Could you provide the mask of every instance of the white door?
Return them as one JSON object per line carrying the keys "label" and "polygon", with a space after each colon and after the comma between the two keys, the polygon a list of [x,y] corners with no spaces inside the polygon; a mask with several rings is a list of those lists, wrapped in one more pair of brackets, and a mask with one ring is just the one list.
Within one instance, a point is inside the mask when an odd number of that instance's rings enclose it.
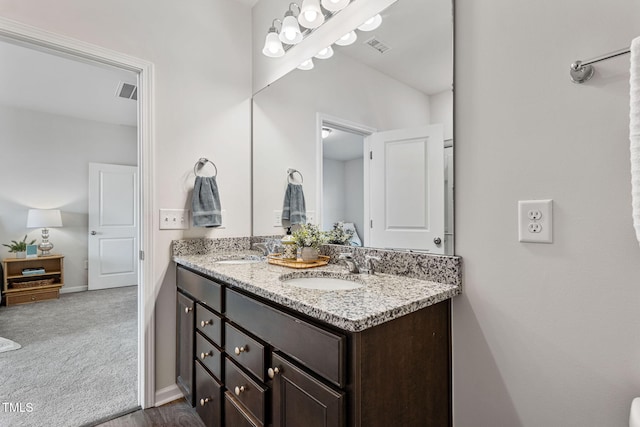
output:
{"label": "white door", "polygon": [[137,285],[138,271],[138,220],[137,167],[95,163],[89,163],[89,251],[88,258],[89,276],[88,289],[92,290],[126,286]]}
{"label": "white door", "polygon": [[375,133],[365,138],[371,151],[369,172],[370,240],[367,245],[372,247],[418,249],[440,254],[444,254],[444,214],[445,210],[444,189],[444,149],[442,125],[432,125],[425,127],[395,130]]}

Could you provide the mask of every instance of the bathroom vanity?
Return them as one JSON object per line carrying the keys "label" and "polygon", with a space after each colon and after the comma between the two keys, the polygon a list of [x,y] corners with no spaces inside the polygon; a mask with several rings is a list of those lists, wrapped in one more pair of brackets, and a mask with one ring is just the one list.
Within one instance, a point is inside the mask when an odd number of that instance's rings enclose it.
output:
{"label": "bathroom vanity", "polygon": [[[324,291],[295,288],[280,279],[291,270],[261,262],[236,265],[220,264],[209,256],[173,257],[177,264],[177,384],[207,426],[367,426],[451,426],[451,367],[450,298],[460,293],[459,286],[383,274],[356,278],[362,285],[359,289],[346,291]],[[333,264],[318,270],[317,274],[342,274],[344,268]]]}

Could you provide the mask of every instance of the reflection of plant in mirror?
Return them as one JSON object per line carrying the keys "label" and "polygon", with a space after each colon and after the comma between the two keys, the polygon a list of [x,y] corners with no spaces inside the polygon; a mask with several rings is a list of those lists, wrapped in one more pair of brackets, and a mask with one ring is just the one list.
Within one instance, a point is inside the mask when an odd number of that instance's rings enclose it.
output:
{"label": "reflection of plant in mirror", "polygon": [[333,229],[327,232],[328,243],[332,244],[345,245],[350,245],[350,242],[354,234],[354,230],[344,230],[344,223],[338,222],[333,224]]}
{"label": "reflection of plant in mirror", "polygon": [[34,244],[36,240],[32,240],[30,243],[26,243],[27,235],[25,235],[22,241],[17,242],[19,241],[12,240],[10,244],[4,244],[2,245],[9,248],[9,252],[13,253],[18,252],[25,252],[27,247],[27,245],[32,245]]}
{"label": "reflection of plant in mirror", "polygon": [[325,233],[319,230],[318,226],[313,224],[308,223],[301,226],[293,233],[293,239],[298,247],[312,247],[318,250],[320,246],[325,243],[327,239]]}

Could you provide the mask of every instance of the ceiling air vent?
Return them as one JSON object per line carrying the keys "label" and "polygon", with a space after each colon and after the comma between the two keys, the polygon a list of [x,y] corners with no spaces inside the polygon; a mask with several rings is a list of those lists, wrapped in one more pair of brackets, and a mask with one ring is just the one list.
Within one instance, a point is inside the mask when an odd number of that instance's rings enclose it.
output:
{"label": "ceiling air vent", "polygon": [[127,83],[121,82],[118,86],[116,96],[128,99],[137,100],[137,86]]}
{"label": "ceiling air vent", "polygon": [[364,43],[377,51],[382,54],[386,52],[392,48],[390,47],[379,40],[378,40],[375,36],[364,42]]}

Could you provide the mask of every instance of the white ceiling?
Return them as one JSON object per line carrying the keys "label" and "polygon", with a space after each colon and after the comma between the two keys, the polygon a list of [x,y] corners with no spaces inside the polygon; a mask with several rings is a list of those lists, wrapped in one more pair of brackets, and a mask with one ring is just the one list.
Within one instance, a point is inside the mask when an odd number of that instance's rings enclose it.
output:
{"label": "white ceiling", "polygon": [[[381,26],[374,31],[364,32],[357,30],[358,40],[352,45],[344,47],[335,46],[336,50],[355,59],[428,95],[451,89],[453,81],[453,25],[452,4],[451,0],[399,0],[381,14],[383,18]],[[392,49],[382,54],[364,43],[374,37]]]}
{"label": "white ceiling", "polygon": [[136,73],[119,69],[100,64],[87,63],[50,53],[0,41],[0,105],[8,106],[108,123],[133,126],[137,126],[137,103],[133,100],[116,97],[116,92],[120,81],[136,85]]}
{"label": "white ceiling", "polygon": [[363,136],[344,131],[337,129],[332,129],[331,133],[327,138],[323,139],[323,158],[334,159],[332,160],[346,161],[364,157],[363,156]]}

